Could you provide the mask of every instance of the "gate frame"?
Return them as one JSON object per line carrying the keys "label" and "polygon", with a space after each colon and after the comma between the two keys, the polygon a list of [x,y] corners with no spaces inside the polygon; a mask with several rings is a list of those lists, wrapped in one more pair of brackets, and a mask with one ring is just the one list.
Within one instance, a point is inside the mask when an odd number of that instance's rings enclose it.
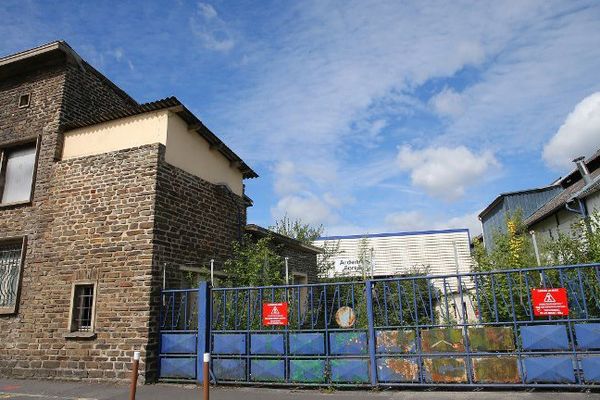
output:
{"label": "gate frame", "polygon": [[[574,338],[574,324],[585,322],[600,323],[600,316],[590,317],[582,284],[580,271],[587,267],[592,267],[600,284],[600,264],[587,264],[516,269],[441,275],[402,277],[367,280],[362,282],[346,282],[242,288],[218,288],[217,291],[228,290],[262,290],[289,289],[305,287],[321,287],[346,284],[364,285],[366,299],[367,333],[367,351],[370,382],[362,386],[379,387],[407,386],[422,387],[500,387],[504,388],[517,387],[530,387],[586,389],[598,390],[600,386],[597,382],[586,383],[578,371],[581,361],[577,356],[581,354],[586,354],[600,357],[600,351],[594,348],[577,350]],[[465,361],[466,383],[425,383],[422,376],[422,360],[424,356],[431,358],[433,354],[423,353],[420,332],[423,327],[417,320],[414,326],[416,336],[414,358],[418,359],[418,369],[419,381],[398,383],[378,382],[376,331],[381,330],[404,329],[405,325],[376,327],[373,303],[373,292],[375,284],[388,281],[412,281],[414,307],[417,301],[414,289],[417,279],[424,279],[428,282],[448,278],[456,278],[459,283],[456,294],[460,295],[462,320],[454,324],[442,324],[438,326],[461,328],[465,349],[455,355],[440,353],[440,357],[463,357]],[[477,297],[477,306],[481,310],[478,288],[478,276],[506,275],[513,273],[524,273],[528,295],[527,301],[531,307],[529,292],[532,287],[527,280],[527,272],[539,272],[541,280],[539,286],[546,287],[544,271],[559,270],[561,284],[570,291],[570,282],[563,282],[563,271],[578,269],[580,288],[586,313],[585,318],[573,318],[569,315],[563,318],[536,320],[532,314],[530,320],[516,320],[514,298],[510,296],[513,318],[506,321],[487,322],[480,326],[512,325],[515,349],[508,353],[498,353],[517,357],[521,383],[475,383],[473,377],[473,366],[471,361],[472,353],[467,328],[481,324],[481,315],[476,323],[468,323],[466,311],[462,308],[464,292],[462,281],[465,277],[474,279],[475,284],[472,289]],[[530,357],[537,354],[529,350],[523,351],[519,343],[521,333],[518,327],[541,324],[548,322],[557,326],[566,326],[570,350],[560,351],[566,356],[567,351],[571,352],[575,370],[575,383],[542,383],[534,382],[526,383],[523,365],[523,352]],[[200,282],[197,288],[189,291],[197,291],[198,301],[198,309],[196,359],[196,381],[202,383],[201,369],[203,353],[210,353],[212,349],[212,329],[213,297],[208,282]],[[213,373],[214,382],[222,384],[297,386],[349,386],[345,384],[330,383],[254,382],[248,380],[242,381],[218,381]],[[328,314],[327,291],[323,290],[324,305],[323,311],[325,323],[323,331],[326,353],[320,357],[327,360],[333,357],[328,352],[330,327],[327,322]],[[286,350],[281,358],[285,359],[284,370],[288,373],[290,355]],[[164,293],[188,291],[183,289],[166,289],[161,292],[161,300]],[[250,345],[251,330],[246,329],[248,345]],[[552,354],[549,350],[539,352],[540,356]],[[287,329],[275,332],[289,335],[290,331]],[[514,281],[511,276],[507,281],[511,288]],[[251,360],[251,354],[247,349],[246,360]],[[494,308],[497,309],[497,296],[494,296]],[[427,328],[436,328],[436,324],[427,324]],[[161,355],[159,349],[159,375]],[[444,298],[448,301],[447,295],[444,290]],[[364,333],[364,328],[355,329]],[[213,358],[211,356],[211,375]],[[429,301],[433,301],[429,292]],[[264,333],[273,332],[265,329]],[[249,361],[245,368],[250,368]]]}

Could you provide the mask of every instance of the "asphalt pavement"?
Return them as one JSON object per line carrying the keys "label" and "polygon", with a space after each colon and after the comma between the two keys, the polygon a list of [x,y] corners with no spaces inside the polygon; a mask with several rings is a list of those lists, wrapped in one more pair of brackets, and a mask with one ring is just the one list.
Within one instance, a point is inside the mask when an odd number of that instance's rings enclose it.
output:
{"label": "asphalt pavement", "polygon": [[[564,392],[534,391],[459,391],[423,390],[419,391],[395,390],[368,391],[358,390],[331,391],[318,389],[304,390],[218,386],[211,389],[210,398],[214,400],[355,400],[369,399],[376,400],[480,400],[499,399],[522,400],[585,400],[600,400],[600,393]],[[0,399],[33,400],[127,400],[129,395],[129,389],[127,385],[55,381],[0,379]],[[136,400],[202,400],[202,388],[194,385],[153,384],[138,386]]]}

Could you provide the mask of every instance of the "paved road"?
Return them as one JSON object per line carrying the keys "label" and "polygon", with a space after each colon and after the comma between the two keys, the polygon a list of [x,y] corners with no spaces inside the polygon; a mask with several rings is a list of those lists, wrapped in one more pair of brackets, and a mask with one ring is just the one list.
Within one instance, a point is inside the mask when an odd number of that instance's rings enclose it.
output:
{"label": "paved road", "polygon": [[[494,392],[490,391],[476,392],[406,391],[345,391],[325,392],[317,390],[298,390],[263,388],[248,388],[219,387],[211,389],[211,400],[218,400],[362,400],[366,399],[371,400],[482,400],[499,399],[522,400],[600,400],[600,393],[548,392]],[[96,384],[71,382],[0,379],[0,399],[31,400],[128,400],[128,387],[124,385]],[[159,384],[139,386],[136,400],[200,400],[202,395],[200,388],[190,385],[174,385]]]}

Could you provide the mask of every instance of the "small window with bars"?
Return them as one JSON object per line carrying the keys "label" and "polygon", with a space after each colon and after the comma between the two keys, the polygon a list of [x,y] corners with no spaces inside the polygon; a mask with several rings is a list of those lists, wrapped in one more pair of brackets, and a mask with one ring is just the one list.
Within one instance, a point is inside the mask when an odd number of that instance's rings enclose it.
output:
{"label": "small window with bars", "polygon": [[71,332],[89,332],[93,331],[94,303],[94,284],[75,284],[73,295],[71,327]]}
{"label": "small window with bars", "polygon": [[16,306],[22,260],[23,243],[21,242],[0,243],[0,311],[14,312]]}

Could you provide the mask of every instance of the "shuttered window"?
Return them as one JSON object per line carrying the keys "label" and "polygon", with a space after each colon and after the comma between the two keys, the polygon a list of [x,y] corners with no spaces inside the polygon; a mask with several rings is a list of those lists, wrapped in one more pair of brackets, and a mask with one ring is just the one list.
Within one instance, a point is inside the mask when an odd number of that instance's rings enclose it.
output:
{"label": "shuttered window", "polygon": [[23,247],[22,242],[0,243],[0,313],[10,313],[14,312],[16,305],[22,258],[22,251]]}

